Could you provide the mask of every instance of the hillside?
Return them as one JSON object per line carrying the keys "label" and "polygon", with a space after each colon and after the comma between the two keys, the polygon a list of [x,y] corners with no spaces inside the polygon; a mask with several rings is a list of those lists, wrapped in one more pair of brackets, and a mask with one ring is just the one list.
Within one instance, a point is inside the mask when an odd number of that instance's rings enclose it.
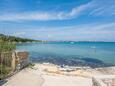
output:
{"label": "hillside", "polygon": [[0,35],[0,40],[13,42],[43,42],[40,40],[36,40],[25,38],[23,38],[12,36],[1,34]]}

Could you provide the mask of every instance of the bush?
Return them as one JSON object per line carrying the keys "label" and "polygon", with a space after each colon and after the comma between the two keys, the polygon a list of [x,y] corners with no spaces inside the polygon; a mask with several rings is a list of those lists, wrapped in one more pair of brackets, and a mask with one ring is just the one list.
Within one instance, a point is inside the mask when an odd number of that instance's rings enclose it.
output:
{"label": "bush", "polygon": [[0,39],[0,78],[4,78],[5,77],[10,73],[11,69],[11,60],[13,49],[14,51],[16,49],[16,45],[10,42],[6,41],[4,41]]}
{"label": "bush", "polygon": [[31,63],[28,65],[28,68],[34,69],[32,68],[36,65],[32,63]]}
{"label": "bush", "polygon": [[11,68],[4,65],[0,65],[0,79],[2,79],[2,78],[7,76],[11,71]]}

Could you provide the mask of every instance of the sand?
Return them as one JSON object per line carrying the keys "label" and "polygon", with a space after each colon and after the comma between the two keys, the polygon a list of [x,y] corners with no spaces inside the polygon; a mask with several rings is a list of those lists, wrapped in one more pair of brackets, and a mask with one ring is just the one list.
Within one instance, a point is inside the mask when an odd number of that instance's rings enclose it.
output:
{"label": "sand", "polygon": [[88,70],[81,69],[73,71],[68,72],[66,71],[60,71],[60,69],[57,65],[49,64],[34,64],[36,65],[32,68],[34,69],[28,68],[26,68],[16,74],[11,77],[12,78],[7,79],[7,82],[2,86],[92,86],[92,76],[95,75],[101,75],[103,74],[99,71],[94,70],[96,69],[86,69]]}
{"label": "sand", "polygon": [[[54,76],[48,75],[44,75],[43,77],[45,80],[44,84],[41,86],[92,86],[92,82],[91,79],[81,77],[67,76]],[[84,85],[84,83],[85,83],[85,84]]]}

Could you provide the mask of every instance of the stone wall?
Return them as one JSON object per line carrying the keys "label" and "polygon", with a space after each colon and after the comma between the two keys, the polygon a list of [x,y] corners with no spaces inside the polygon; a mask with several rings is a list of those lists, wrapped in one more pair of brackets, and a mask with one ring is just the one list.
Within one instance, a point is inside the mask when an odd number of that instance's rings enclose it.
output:
{"label": "stone wall", "polygon": [[25,51],[15,51],[12,55],[12,66],[13,70],[17,70],[21,69],[25,67],[29,64],[29,53]]}

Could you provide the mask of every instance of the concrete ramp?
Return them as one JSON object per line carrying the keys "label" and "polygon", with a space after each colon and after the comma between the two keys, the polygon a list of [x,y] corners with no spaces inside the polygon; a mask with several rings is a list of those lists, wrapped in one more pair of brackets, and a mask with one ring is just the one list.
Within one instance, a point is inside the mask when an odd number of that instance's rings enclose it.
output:
{"label": "concrete ramp", "polygon": [[8,79],[8,83],[7,81],[4,85],[1,86],[41,86],[42,85],[44,81],[42,77],[40,75],[30,72],[25,69],[21,71],[10,78]]}

